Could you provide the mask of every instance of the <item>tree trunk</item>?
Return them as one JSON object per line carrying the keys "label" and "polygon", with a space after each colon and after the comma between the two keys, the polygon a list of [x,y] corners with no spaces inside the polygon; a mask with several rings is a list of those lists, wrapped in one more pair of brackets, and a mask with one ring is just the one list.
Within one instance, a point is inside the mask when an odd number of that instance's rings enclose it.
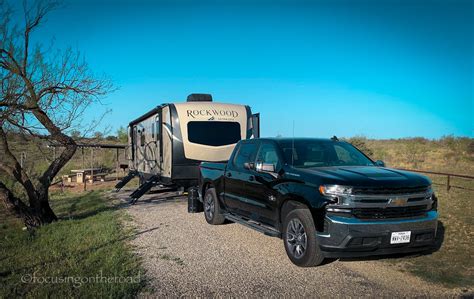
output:
{"label": "tree trunk", "polygon": [[22,219],[25,225],[28,229],[38,227],[45,224],[50,223],[57,220],[56,216],[52,210],[47,199],[47,194],[41,198],[40,197],[34,198],[30,198],[30,203],[35,203],[31,207],[26,205],[23,201],[16,197],[14,195],[1,181],[0,183],[0,200],[4,205],[7,211],[18,217]]}
{"label": "tree trunk", "polygon": [[48,197],[48,193],[46,190],[46,193],[41,195],[33,201],[35,202],[35,203],[32,208],[34,214],[38,216],[41,220],[43,225],[44,224],[59,220],[51,208],[49,202]]}

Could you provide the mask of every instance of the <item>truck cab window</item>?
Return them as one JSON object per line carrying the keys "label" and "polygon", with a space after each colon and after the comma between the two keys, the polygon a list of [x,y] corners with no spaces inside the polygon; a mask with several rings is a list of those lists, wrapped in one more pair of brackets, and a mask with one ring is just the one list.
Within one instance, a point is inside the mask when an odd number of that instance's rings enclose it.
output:
{"label": "truck cab window", "polygon": [[259,162],[259,161],[264,163],[265,164],[273,164],[276,170],[278,170],[279,169],[281,165],[276,149],[273,145],[268,143],[263,143],[265,144],[262,144],[258,153],[256,161]]}
{"label": "truck cab window", "polygon": [[296,167],[306,168],[317,167],[344,166],[374,166],[373,162],[349,143],[317,140],[297,140],[293,142],[291,140],[281,141],[280,143],[285,159],[287,163]]}
{"label": "truck cab window", "polygon": [[[351,146],[350,148],[343,144],[341,145],[335,145],[334,148],[338,161],[339,164],[352,165],[360,165],[367,164],[365,165],[369,164],[366,162],[367,158],[363,156],[360,152],[357,151]],[[354,149],[354,150],[351,151],[350,149]]]}
{"label": "truck cab window", "polygon": [[235,156],[233,163],[236,168],[243,170],[244,168],[244,163],[250,162],[254,162],[255,160],[255,153],[257,148],[257,144],[253,142],[251,143],[242,143],[240,146],[239,150]]}

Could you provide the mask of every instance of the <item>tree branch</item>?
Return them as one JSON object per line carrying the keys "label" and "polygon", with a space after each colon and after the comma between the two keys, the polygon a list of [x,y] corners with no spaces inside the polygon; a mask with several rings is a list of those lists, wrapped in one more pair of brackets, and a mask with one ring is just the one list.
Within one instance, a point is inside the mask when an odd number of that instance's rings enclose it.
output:
{"label": "tree branch", "polygon": [[23,187],[30,198],[35,198],[37,195],[33,184],[28,175],[22,168],[20,164],[10,150],[8,145],[7,138],[6,134],[2,126],[0,126],[0,152],[5,155],[0,161],[0,168],[5,172],[15,178]]}

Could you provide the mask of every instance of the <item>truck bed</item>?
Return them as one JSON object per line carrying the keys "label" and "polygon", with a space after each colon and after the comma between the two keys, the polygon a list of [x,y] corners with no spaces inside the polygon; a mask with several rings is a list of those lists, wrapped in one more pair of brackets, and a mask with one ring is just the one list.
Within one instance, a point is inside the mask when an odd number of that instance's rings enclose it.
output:
{"label": "truck bed", "polygon": [[216,189],[217,187],[217,192],[223,191],[224,183],[224,176],[227,166],[227,162],[220,162],[222,163],[214,162],[202,162],[200,165],[200,174],[199,183],[202,193],[204,192],[203,188],[205,184],[204,183],[204,177],[207,182],[212,184]]}
{"label": "truck bed", "polygon": [[226,167],[227,163],[228,162],[202,162],[200,165],[201,168],[203,168],[215,170],[219,170],[224,171]]}

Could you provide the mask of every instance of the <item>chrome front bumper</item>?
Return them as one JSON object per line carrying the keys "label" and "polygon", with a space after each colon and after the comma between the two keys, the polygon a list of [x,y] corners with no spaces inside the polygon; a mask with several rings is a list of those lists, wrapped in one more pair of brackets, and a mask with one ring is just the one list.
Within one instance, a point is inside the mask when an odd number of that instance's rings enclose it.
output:
{"label": "chrome front bumper", "polygon": [[[435,240],[438,221],[438,215],[436,211],[429,211],[424,216],[410,219],[398,219],[368,220],[351,217],[345,217],[330,215],[325,216],[325,231],[317,233],[318,242],[326,257],[347,257],[390,254],[423,251],[432,248]],[[400,244],[390,244],[391,232],[411,231],[410,243]]]}

